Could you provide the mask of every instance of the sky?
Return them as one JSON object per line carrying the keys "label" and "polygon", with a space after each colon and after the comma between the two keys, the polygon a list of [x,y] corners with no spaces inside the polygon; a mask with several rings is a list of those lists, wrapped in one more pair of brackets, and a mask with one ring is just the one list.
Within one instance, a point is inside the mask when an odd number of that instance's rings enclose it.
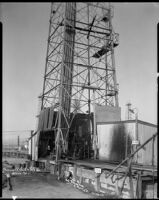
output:
{"label": "sky", "polygon": [[[3,120],[2,118],[3,131],[14,130],[35,130],[36,124],[36,117],[38,109],[38,96],[42,91],[48,34],[49,28],[49,20],[51,5],[50,3],[1,3],[0,8],[1,17],[0,18],[3,24],[3,83],[2,90]],[[157,124],[157,24],[159,21],[159,3],[111,3],[114,7],[114,12],[113,25],[114,29],[119,35],[119,45],[115,50],[115,58],[117,81],[119,84],[119,104],[121,108],[122,116],[122,120],[125,120],[126,105],[129,101],[132,103],[132,107],[137,107],[139,119],[151,123]]]}

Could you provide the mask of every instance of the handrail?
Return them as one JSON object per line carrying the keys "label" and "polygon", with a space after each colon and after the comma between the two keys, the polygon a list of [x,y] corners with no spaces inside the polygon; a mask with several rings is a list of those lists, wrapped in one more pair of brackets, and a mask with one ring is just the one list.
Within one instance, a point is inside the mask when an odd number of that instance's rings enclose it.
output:
{"label": "handrail", "polygon": [[116,168],[112,170],[109,174],[104,177],[107,178],[114,172],[123,164],[132,157],[142,148],[149,142],[158,135],[157,134],[156,132],[153,136],[152,136],[138,148],[130,155],[124,160],[116,167],[114,167]]}

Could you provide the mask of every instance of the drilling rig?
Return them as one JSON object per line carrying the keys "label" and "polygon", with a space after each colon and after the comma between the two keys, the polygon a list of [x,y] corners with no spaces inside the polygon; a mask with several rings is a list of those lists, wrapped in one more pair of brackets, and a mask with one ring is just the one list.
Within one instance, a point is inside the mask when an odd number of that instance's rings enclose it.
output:
{"label": "drilling rig", "polygon": [[[40,110],[38,117],[37,129],[34,134],[33,147],[34,151],[32,161],[38,161],[38,165],[54,174],[58,175],[58,180],[73,177],[76,183],[91,185],[98,192],[112,188],[112,191],[118,194],[124,193],[133,199],[134,194],[138,197],[142,197],[142,186],[149,188],[150,181],[153,182],[153,198],[157,180],[156,170],[157,162],[157,149],[157,140],[155,140],[157,127],[152,124],[138,120],[137,112],[135,121],[131,119],[130,112],[134,113],[134,109],[130,109],[130,103],[127,104],[128,108],[128,120],[121,122],[121,111],[118,100],[118,85],[116,77],[115,59],[114,50],[119,44],[119,34],[115,32],[112,25],[112,21],[114,14],[113,6],[109,3],[87,2],[72,2],[60,3],[51,3],[51,7],[49,29],[44,77],[42,93],[39,97],[40,105]],[[129,165],[125,168],[126,161]],[[144,151],[138,151],[144,147]],[[123,186],[126,185],[125,192]]]}
{"label": "drilling rig", "polygon": [[[51,9],[47,47],[46,61],[42,93],[40,97],[41,101],[41,110],[37,120],[39,121],[37,131],[39,131],[39,152],[43,153],[42,146],[51,145],[51,149],[54,153],[54,157],[57,162],[63,155],[67,156],[69,151],[71,151],[71,145],[74,145],[73,141],[78,142],[77,133],[78,132],[84,143],[90,142],[88,157],[91,158],[91,152],[94,152],[93,158],[97,158],[96,120],[95,113],[97,106],[100,106],[119,109],[118,96],[118,86],[116,78],[116,74],[114,52],[114,48],[118,46],[119,42],[119,34],[115,33],[112,24],[113,12],[113,8],[110,3],[84,2],[86,3],[79,2],[55,3],[51,3]],[[85,127],[80,131],[81,125],[77,129],[76,125],[82,123],[81,121],[85,122]],[[74,146],[71,155],[77,154],[74,152],[80,146]],[[49,134],[49,137],[45,138],[45,134]],[[86,132],[82,136],[84,128]],[[87,135],[87,139],[84,137]]]}

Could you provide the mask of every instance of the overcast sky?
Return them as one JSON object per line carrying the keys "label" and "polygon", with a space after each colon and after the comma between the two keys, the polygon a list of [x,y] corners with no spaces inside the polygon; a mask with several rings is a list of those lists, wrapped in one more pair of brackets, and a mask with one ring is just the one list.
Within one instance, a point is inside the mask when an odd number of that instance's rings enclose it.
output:
{"label": "overcast sky", "polygon": [[[28,130],[35,129],[36,123],[36,117],[38,106],[38,96],[42,90],[46,53],[47,41],[49,26],[49,20],[51,4],[49,3],[2,3],[0,12],[1,14],[1,20],[3,23],[3,130]],[[117,74],[117,81],[119,84],[119,101],[122,111],[122,119],[125,120],[125,104],[129,101],[131,102],[133,107],[137,107],[139,111],[139,119],[145,121],[157,124],[157,24],[159,21],[159,3],[113,3],[114,7],[114,15],[113,22],[114,30],[120,34],[120,44],[115,50],[115,59]]]}

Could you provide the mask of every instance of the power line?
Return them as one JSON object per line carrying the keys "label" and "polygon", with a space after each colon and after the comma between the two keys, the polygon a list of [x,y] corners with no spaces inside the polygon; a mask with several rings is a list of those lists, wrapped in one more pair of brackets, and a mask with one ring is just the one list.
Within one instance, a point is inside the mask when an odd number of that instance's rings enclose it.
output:
{"label": "power line", "polygon": [[8,131],[1,131],[4,132],[29,132],[33,130],[17,130],[11,131],[12,130]]}

